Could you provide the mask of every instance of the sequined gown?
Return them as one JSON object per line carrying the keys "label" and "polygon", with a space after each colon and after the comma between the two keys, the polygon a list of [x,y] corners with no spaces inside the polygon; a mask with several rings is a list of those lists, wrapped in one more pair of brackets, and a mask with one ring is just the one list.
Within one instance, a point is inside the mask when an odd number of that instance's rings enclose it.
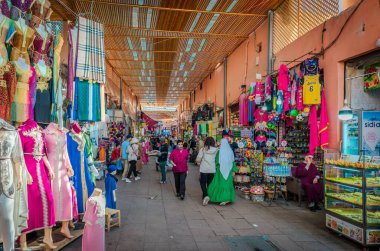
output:
{"label": "sequined gown", "polygon": [[2,21],[0,21],[0,53],[2,60],[2,64],[0,67],[0,117],[6,119],[4,120],[9,121],[10,119],[11,104],[12,104],[16,86],[16,73],[15,68],[8,60],[8,55],[5,44],[8,34],[12,33],[13,27],[11,24],[11,20],[6,17],[2,17]]}
{"label": "sequined gown", "polygon": [[89,198],[83,220],[86,223],[85,226],[82,239],[82,251],[105,251],[105,201],[103,196],[93,196]]}
{"label": "sequined gown", "polygon": [[55,211],[56,221],[68,221],[73,219],[73,215],[72,192],[67,170],[72,168],[70,162],[69,157],[67,151],[67,147],[66,134],[68,130],[64,128],[60,129],[58,125],[54,123],[50,123],[44,131],[46,141],[46,145],[47,155],[52,168],[54,172],[55,176],[54,182],[52,182],[52,190],[53,194]]}
{"label": "sequined gown", "polygon": [[46,146],[45,139],[41,129],[34,120],[28,120],[19,127],[19,133],[21,140],[24,153],[25,162],[28,170],[33,179],[33,183],[27,186],[28,196],[28,203],[34,206],[29,206],[28,221],[28,228],[23,230],[23,233],[26,233],[41,229],[55,225],[55,216],[53,196],[51,187],[51,183],[48,176],[48,171],[44,163],[43,158],[47,152],[45,152]]}

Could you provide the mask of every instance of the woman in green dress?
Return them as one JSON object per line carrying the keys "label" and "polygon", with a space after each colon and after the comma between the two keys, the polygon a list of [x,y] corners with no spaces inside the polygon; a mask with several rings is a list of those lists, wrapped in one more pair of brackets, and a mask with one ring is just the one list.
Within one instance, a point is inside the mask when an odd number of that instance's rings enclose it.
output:
{"label": "woman in green dress", "polygon": [[209,202],[220,203],[220,205],[225,205],[231,203],[235,201],[235,193],[233,183],[233,172],[236,172],[236,165],[234,159],[234,155],[232,150],[226,138],[221,139],[221,145],[220,149],[217,154],[215,159],[216,163],[216,173],[214,178],[208,188],[208,197],[205,198],[204,204],[207,204]]}

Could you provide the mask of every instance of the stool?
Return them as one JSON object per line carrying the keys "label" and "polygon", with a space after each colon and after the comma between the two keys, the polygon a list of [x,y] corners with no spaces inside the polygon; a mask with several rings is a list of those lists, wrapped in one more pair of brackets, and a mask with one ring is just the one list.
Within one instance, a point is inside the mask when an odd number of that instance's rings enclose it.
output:
{"label": "stool", "polygon": [[[109,233],[111,227],[118,226],[120,227],[121,225],[121,219],[120,210],[113,209],[107,208],[106,209],[105,215],[106,221],[106,228]],[[113,215],[117,215],[116,220],[113,224],[111,221],[111,219]]]}

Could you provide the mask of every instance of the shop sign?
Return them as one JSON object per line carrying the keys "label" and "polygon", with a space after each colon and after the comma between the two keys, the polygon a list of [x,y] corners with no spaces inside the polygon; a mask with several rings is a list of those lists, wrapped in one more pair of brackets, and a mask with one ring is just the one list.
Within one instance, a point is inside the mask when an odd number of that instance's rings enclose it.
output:
{"label": "shop sign", "polygon": [[367,240],[367,244],[379,244],[380,242],[380,229],[369,229],[371,230],[367,230],[366,238]]}
{"label": "shop sign", "polygon": [[380,111],[363,111],[362,114],[362,133],[363,151],[364,149],[366,155],[374,156],[378,156],[380,151]]}
{"label": "shop sign", "polygon": [[363,229],[356,226],[347,222],[332,216],[328,214],[326,214],[326,226],[348,237],[361,243],[363,243]]}

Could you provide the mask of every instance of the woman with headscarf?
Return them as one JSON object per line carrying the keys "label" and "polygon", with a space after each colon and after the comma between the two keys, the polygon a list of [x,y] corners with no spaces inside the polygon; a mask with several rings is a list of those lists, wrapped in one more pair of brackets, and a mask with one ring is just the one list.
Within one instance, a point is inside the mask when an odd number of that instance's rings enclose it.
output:
{"label": "woman with headscarf", "polygon": [[237,171],[233,152],[226,137],[221,140],[221,145],[220,149],[217,154],[215,159],[216,165],[216,172],[214,177],[211,183],[208,187],[208,196],[204,200],[204,206],[210,201],[216,203],[220,203],[222,206],[235,201],[235,192],[234,190],[232,173]]}

